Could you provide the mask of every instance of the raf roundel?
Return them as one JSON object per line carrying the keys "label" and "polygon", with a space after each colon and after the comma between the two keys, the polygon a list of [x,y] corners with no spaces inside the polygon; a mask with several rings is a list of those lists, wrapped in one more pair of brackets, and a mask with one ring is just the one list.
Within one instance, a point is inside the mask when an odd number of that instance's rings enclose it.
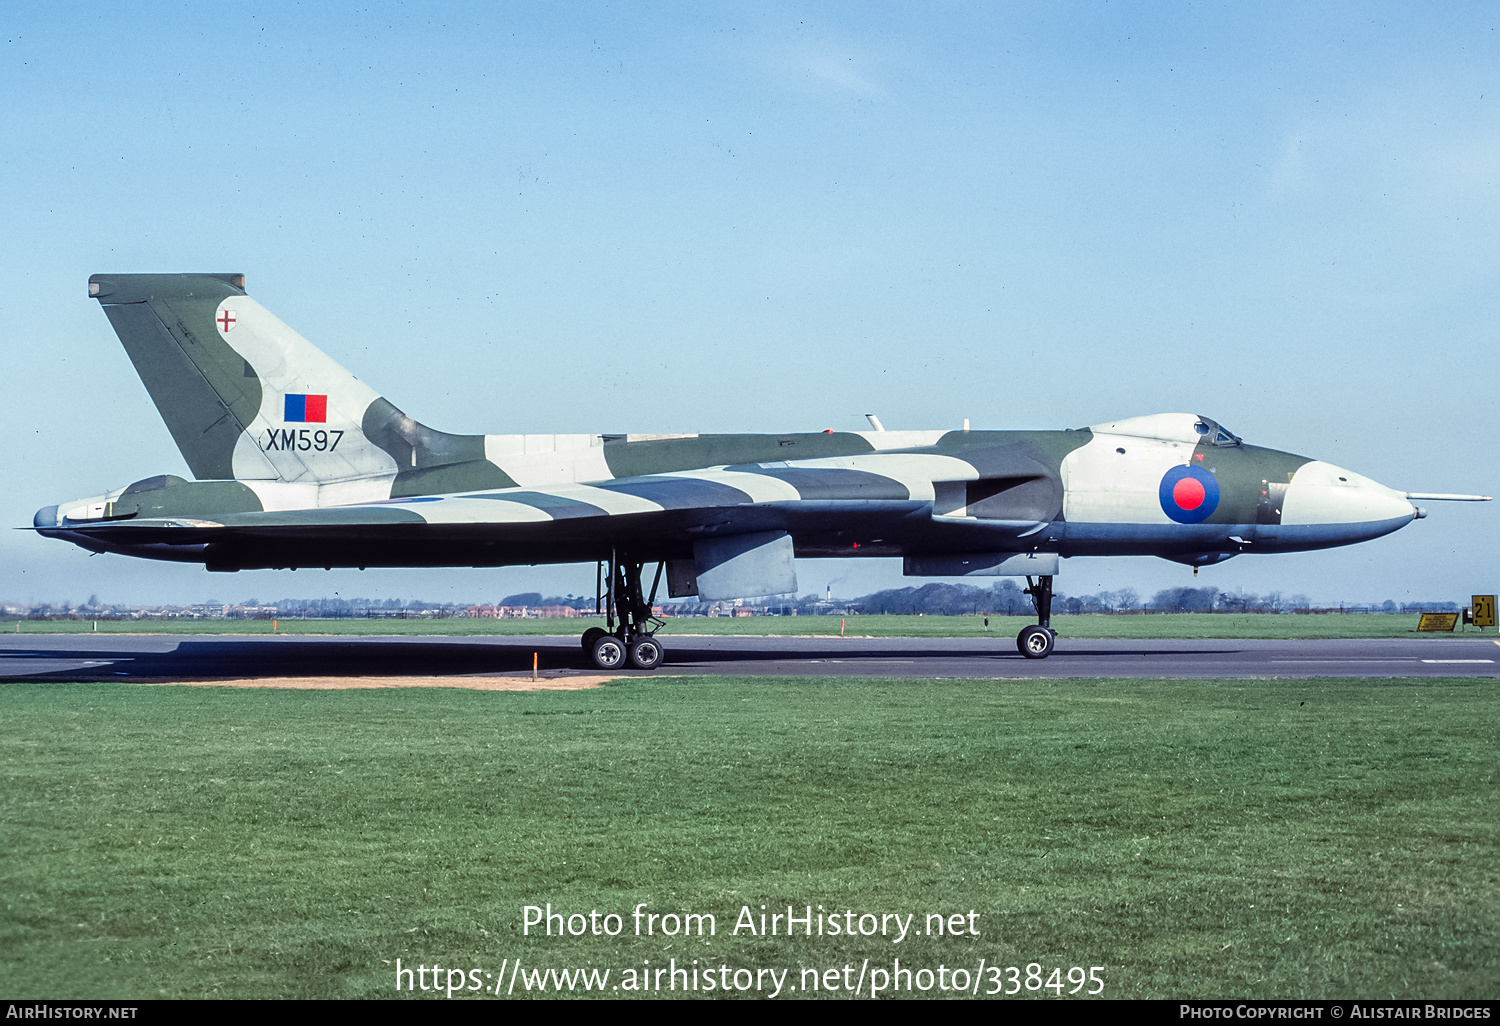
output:
{"label": "raf roundel", "polygon": [[1219,486],[1215,477],[1201,466],[1177,466],[1169,470],[1162,478],[1159,493],[1161,507],[1168,517],[1177,523],[1196,524],[1205,521],[1216,510],[1220,497]]}

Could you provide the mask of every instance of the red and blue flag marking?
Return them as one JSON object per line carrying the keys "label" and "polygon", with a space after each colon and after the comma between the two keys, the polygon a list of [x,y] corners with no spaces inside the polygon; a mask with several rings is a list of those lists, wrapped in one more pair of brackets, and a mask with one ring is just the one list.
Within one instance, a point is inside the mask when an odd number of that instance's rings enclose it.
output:
{"label": "red and blue flag marking", "polygon": [[1197,524],[1207,519],[1216,509],[1220,499],[1219,485],[1214,475],[1199,466],[1178,466],[1172,468],[1163,476],[1159,491],[1160,504],[1167,516],[1175,522],[1185,524]]}
{"label": "red and blue flag marking", "polygon": [[284,422],[327,423],[327,396],[308,394],[285,394]]}

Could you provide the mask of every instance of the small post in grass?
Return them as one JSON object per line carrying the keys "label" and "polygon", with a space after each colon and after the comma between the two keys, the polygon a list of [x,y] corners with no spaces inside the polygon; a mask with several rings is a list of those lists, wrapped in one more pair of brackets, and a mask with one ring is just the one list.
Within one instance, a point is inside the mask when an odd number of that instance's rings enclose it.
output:
{"label": "small post in grass", "polygon": [[538,678],[538,653],[534,651],[533,656],[532,679],[534,683]]}

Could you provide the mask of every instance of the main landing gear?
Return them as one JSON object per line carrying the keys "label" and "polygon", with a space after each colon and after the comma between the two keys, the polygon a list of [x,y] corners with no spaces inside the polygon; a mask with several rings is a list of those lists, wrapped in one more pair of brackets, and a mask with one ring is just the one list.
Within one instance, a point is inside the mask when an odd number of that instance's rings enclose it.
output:
{"label": "main landing gear", "polygon": [[607,630],[596,626],[585,631],[581,639],[582,647],[597,668],[608,672],[628,666],[649,671],[657,668],[664,660],[664,648],[653,636],[666,622],[651,613],[665,564],[658,564],[649,596],[644,595],[642,584],[644,564],[611,558],[606,576],[602,562],[598,573],[599,597],[606,615]]}
{"label": "main landing gear", "polygon": [[1057,633],[1050,628],[1050,618],[1053,590],[1053,577],[1047,574],[1034,580],[1027,576],[1028,587],[1024,593],[1031,596],[1040,624],[1024,627],[1018,635],[1016,641],[1019,652],[1029,659],[1043,659],[1052,653]]}

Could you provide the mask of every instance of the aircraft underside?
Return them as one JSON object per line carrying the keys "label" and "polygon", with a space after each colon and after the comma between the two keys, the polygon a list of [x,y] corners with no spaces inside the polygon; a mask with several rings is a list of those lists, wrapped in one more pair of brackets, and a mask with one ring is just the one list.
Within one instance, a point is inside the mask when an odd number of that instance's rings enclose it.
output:
{"label": "aircraft underside", "polygon": [[[1250,524],[1204,525],[1072,524],[1064,521],[960,524],[934,522],[926,502],[840,504],[836,510],[769,506],[704,517],[700,511],[612,516],[606,533],[596,525],[572,521],[526,524],[354,524],[331,528],[307,525],[251,527],[133,527],[128,521],[44,532],[93,550],[163,560],[199,563],[214,571],[262,569],[398,567],[489,567],[594,562],[624,552],[644,562],[693,560],[695,542],[717,535],[787,532],[797,558],[934,557],[1008,553],[1052,553],[1063,557],[1148,555],[1188,562],[1217,562],[1236,554],[1307,551],[1376,538],[1405,526],[1410,517],[1352,524],[1273,526]],[[956,570],[915,576],[965,576]]]}

